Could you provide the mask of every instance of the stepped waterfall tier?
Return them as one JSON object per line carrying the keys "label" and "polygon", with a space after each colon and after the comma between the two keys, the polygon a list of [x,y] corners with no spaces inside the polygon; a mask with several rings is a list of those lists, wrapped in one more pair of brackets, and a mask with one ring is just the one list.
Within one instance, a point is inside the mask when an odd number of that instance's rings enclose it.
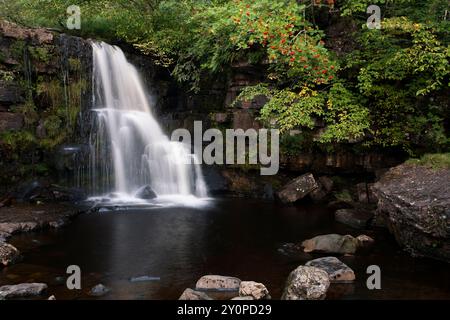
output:
{"label": "stepped waterfall tier", "polygon": [[141,190],[150,186],[158,198],[162,197],[185,196],[206,197],[207,192],[201,169],[194,161],[186,161],[195,156],[189,151],[191,147],[176,141],[171,141],[164,133],[152,113],[149,96],[135,67],[129,63],[120,48],[102,42],[93,44],[93,104],[96,117],[96,130],[92,133],[90,141],[90,170],[89,174],[92,192],[97,196],[109,194],[111,198],[132,201]]}

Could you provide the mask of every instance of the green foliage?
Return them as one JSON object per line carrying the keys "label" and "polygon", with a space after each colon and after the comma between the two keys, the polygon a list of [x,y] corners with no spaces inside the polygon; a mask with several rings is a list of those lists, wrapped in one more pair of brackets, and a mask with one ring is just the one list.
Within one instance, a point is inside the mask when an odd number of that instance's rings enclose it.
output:
{"label": "green foliage", "polygon": [[11,109],[14,111],[22,114],[23,116],[25,126],[30,127],[34,125],[38,121],[39,117],[38,113],[37,112],[36,107],[32,99],[27,99],[27,101],[23,104],[13,108]]}
{"label": "green foliage", "polygon": [[440,168],[450,169],[450,153],[444,153],[440,154],[426,154],[421,157],[422,158],[416,159],[410,159],[406,162],[410,164],[421,165],[433,168],[434,169],[442,169]]}
{"label": "green foliage", "polygon": [[11,71],[0,70],[0,80],[6,82],[12,82],[15,78],[15,76],[13,72]]}
{"label": "green foliage", "polygon": [[11,156],[13,160],[20,160],[19,157],[20,153],[28,150],[34,146],[36,142],[36,139],[33,133],[27,130],[21,130],[19,131],[9,131],[0,133],[0,140],[7,150],[9,150]]}
{"label": "green foliage", "polygon": [[325,132],[321,135],[320,142],[338,142],[354,140],[364,137],[366,130],[370,128],[369,114],[369,110],[361,105],[357,97],[341,83],[335,83],[328,93],[327,108],[323,115],[327,125]]}
{"label": "green foliage", "polygon": [[33,47],[29,46],[28,50],[32,59],[36,62],[48,63],[49,62],[51,58],[50,47],[41,46],[37,47]]}
{"label": "green foliage", "polygon": [[337,192],[334,193],[335,198],[339,201],[346,202],[352,202],[353,200],[351,195],[349,191],[350,190],[345,189],[344,190]]}
{"label": "green foliage", "polygon": [[[236,64],[250,64],[268,71],[261,84],[243,89],[237,101],[251,100],[260,95],[267,97],[267,102],[260,111],[260,119],[267,125],[277,127],[285,134],[294,129],[299,129],[323,149],[338,143],[357,144],[363,148],[391,148],[402,149],[412,154],[425,151],[446,151],[450,146],[447,127],[443,125],[449,121],[448,94],[450,72],[449,17],[444,18],[448,5],[448,0],[362,0],[318,1],[294,0],[99,0],[79,2],[82,15],[82,30],[67,31],[73,34],[98,38],[113,42],[124,41],[150,55],[160,64],[169,68],[176,79],[198,92],[204,78],[218,74],[228,74]],[[2,16],[25,25],[64,28],[67,16],[66,8],[73,3],[68,0],[38,0],[0,0],[2,4]],[[61,128],[68,128],[75,123],[79,102],[78,87],[83,83],[73,83],[68,90],[68,98],[52,85],[38,85],[37,92],[44,92],[50,102],[49,114]],[[355,41],[350,49],[343,47],[334,52],[333,39],[341,21],[346,21],[358,28],[344,32],[344,37]],[[370,30],[366,27],[367,7],[373,4],[380,6],[382,17],[381,30]],[[16,41],[13,49],[17,57],[23,57],[24,43]],[[31,56],[41,61],[50,55],[43,52],[30,52]],[[295,139],[284,139],[291,150],[296,150]],[[78,61],[69,61],[70,69],[78,73]],[[326,124],[321,132],[313,132],[318,122]],[[305,141],[297,141],[299,149],[304,148]],[[336,9],[326,17],[329,7]],[[48,132],[57,132],[49,127]]]}

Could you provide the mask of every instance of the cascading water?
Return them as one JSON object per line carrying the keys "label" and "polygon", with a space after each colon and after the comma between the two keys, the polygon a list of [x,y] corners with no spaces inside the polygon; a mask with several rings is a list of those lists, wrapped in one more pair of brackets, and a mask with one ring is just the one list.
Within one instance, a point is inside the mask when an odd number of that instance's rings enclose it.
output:
{"label": "cascading water", "polygon": [[129,202],[137,200],[135,196],[140,188],[149,185],[159,198],[176,198],[182,196],[207,197],[207,192],[201,169],[198,165],[190,164],[179,160],[188,159],[194,157],[190,152],[190,147],[178,142],[171,141],[163,132],[151,112],[148,96],[135,67],[129,63],[120,48],[103,43],[93,43],[93,80],[94,110],[96,114],[97,128],[91,139],[91,148],[90,173],[93,192],[97,195],[113,193],[109,200]]}

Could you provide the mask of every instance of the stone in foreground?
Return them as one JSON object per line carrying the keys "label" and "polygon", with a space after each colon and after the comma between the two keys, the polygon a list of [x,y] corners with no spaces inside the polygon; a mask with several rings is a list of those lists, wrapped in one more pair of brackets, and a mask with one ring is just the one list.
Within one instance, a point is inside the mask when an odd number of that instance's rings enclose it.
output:
{"label": "stone in foreground", "polygon": [[213,299],[209,297],[206,293],[190,289],[191,288],[189,288],[185,290],[180,297],[179,300],[213,300]]}
{"label": "stone in foreground", "polygon": [[424,256],[450,262],[450,169],[434,169],[424,166],[407,164],[402,165],[392,168],[382,176],[372,189],[378,200],[378,214],[384,217],[384,220],[400,245],[414,256]]}
{"label": "stone in foreground", "polygon": [[240,297],[235,297],[230,300],[234,300],[249,301],[254,300],[256,299],[252,296],[238,296]]}
{"label": "stone in foreground", "polygon": [[233,277],[224,276],[216,275],[207,275],[202,277],[197,281],[196,285],[196,289],[205,290],[239,290],[240,284],[241,284],[241,280],[237,278]]}
{"label": "stone in foreground", "polygon": [[9,299],[22,298],[38,296],[44,293],[47,289],[47,285],[43,283],[21,283],[23,284],[11,285],[7,285],[0,287],[0,299]]}
{"label": "stone in foreground", "polygon": [[20,254],[19,250],[10,244],[2,242],[0,242],[0,267],[2,266],[6,266],[10,265],[14,263],[20,258]]}
{"label": "stone in foreground", "polygon": [[307,266],[299,266],[298,268],[291,272],[287,280],[285,288],[281,300],[322,300],[326,297],[326,293],[330,285],[329,275],[323,270],[315,267]]}
{"label": "stone in foreground", "polygon": [[334,283],[337,282],[350,282],[355,280],[355,275],[353,270],[337,258],[335,257],[324,257],[309,261],[304,265],[315,267],[326,271],[329,276],[330,281]]}
{"label": "stone in foreground", "polygon": [[293,203],[303,198],[314,190],[318,188],[318,185],[311,173],[308,173],[297,178],[291,181],[283,187],[277,194],[278,198],[285,204]]}
{"label": "stone in foreground", "polygon": [[364,246],[373,242],[372,238],[363,235],[356,238],[350,235],[328,234],[314,237],[314,238],[303,241],[302,244],[304,252],[318,252],[340,254],[353,254],[360,248]]}
{"label": "stone in foreground", "polygon": [[253,297],[255,300],[266,299],[270,299],[269,291],[268,290],[265,286],[264,284],[252,281],[242,281],[240,285],[239,291],[239,295],[242,297],[249,296]]}
{"label": "stone in foreground", "polygon": [[374,213],[367,210],[357,209],[340,209],[335,212],[335,219],[339,222],[350,226],[356,228],[366,228],[369,224],[369,222],[373,219]]}

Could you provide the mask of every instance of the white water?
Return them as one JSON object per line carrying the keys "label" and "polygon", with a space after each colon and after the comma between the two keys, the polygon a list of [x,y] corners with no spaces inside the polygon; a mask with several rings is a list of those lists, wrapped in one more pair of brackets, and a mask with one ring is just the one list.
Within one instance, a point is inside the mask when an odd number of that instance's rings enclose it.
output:
{"label": "white water", "polygon": [[156,202],[170,203],[172,198],[175,203],[189,202],[195,204],[197,199],[207,196],[206,184],[203,178],[201,168],[179,160],[195,156],[190,153],[190,147],[178,142],[173,142],[165,135],[152,114],[148,95],[135,67],[129,63],[120,48],[103,43],[93,43],[94,109],[97,115],[98,130],[91,142],[91,161],[93,188],[97,193],[114,193],[109,196],[103,195],[95,198],[107,199],[116,203],[139,203],[146,202],[135,197],[137,190],[145,185],[150,185],[157,195]]}

